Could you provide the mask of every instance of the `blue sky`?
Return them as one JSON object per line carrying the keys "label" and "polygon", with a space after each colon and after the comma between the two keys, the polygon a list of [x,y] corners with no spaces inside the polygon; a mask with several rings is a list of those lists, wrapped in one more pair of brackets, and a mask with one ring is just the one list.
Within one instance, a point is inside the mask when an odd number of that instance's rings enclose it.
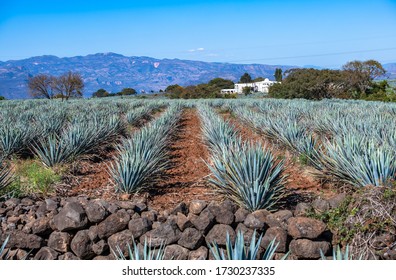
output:
{"label": "blue sky", "polygon": [[175,58],[208,61],[240,63],[284,64],[293,65],[316,65],[324,67],[338,67],[350,60],[376,59],[383,63],[396,62],[396,1],[371,0],[349,1],[288,1],[228,1],[224,0],[202,1],[127,1],[75,0],[61,1],[38,0],[34,1],[0,0],[0,61],[18,59],[47,54],[63,57],[91,54],[101,52],[114,52],[129,56],[148,56],[158,58]]}

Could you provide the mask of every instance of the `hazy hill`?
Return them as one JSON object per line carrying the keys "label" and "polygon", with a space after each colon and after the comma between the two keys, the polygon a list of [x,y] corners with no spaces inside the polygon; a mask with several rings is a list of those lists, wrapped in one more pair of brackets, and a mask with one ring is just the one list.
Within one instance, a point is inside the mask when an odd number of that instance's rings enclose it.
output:
{"label": "hazy hill", "polygon": [[[275,68],[282,68],[284,71],[297,66],[253,64],[214,63],[176,59],[157,59],[149,57],[129,57],[113,53],[100,53],[91,55],[60,58],[55,56],[41,56],[20,60],[12,60],[0,63],[0,95],[9,99],[28,98],[26,81],[28,76],[43,73],[59,75],[71,70],[79,73],[83,76],[85,84],[84,96],[88,97],[99,88],[103,88],[111,92],[117,92],[126,87],[135,88],[139,93],[142,89],[147,92],[163,89],[172,84],[188,85],[206,82],[216,77],[220,77],[237,81],[243,73],[247,72],[254,78],[260,76],[273,79]],[[383,65],[388,72],[388,78],[396,79],[396,62]],[[303,66],[311,68],[319,68],[312,66]]]}
{"label": "hazy hill", "polygon": [[43,73],[59,75],[71,70],[79,73],[83,76],[85,84],[84,96],[88,97],[99,88],[103,88],[111,92],[116,92],[125,87],[132,87],[139,91],[143,90],[147,92],[151,90],[157,91],[165,88],[171,84],[189,85],[207,82],[214,77],[220,77],[237,81],[243,73],[247,72],[254,78],[260,76],[273,79],[275,68],[289,69],[295,67],[280,65],[245,64],[214,63],[175,59],[157,59],[149,57],[128,57],[113,53],[99,53],[92,55],[60,58],[55,56],[41,56],[20,60],[0,62],[0,95],[11,99],[28,97],[26,81],[28,76]]}

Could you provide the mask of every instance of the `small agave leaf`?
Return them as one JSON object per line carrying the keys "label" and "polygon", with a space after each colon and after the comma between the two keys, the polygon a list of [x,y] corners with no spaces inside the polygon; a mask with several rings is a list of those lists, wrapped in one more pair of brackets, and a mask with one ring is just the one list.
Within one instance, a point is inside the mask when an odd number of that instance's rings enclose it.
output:
{"label": "small agave leaf", "polygon": [[9,240],[10,236],[8,235],[4,241],[0,248],[0,257],[3,259],[7,259],[7,255],[3,256],[2,256],[6,246]]}
{"label": "small agave leaf", "polygon": [[[151,241],[147,241],[145,237],[144,243],[141,250],[139,250],[139,248],[136,242],[132,238],[132,247],[128,244],[127,243],[128,249],[128,256],[129,260],[163,260],[164,258],[165,247],[164,243],[161,243],[159,248],[155,251],[151,249]],[[117,260],[127,260],[127,259],[124,255],[121,249],[117,244],[115,250],[112,250],[113,254]]]}
{"label": "small agave leaf", "polygon": [[[216,242],[212,242],[212,244],[208,244],[208,246],[213,255],[216,260],[256,260],[258,256],[258,252],[260,247],[261,241],[263,236],[262,235],[256,240],[256,230],[253,234],[249,246],[246,246],[243,232],[239,231],[238,232],[234,243],[231,242],[229,234],[227,232],[226,239],[226,246],[225,253],[221,250]],[[275,240],[272,240],[264,254],[262,260],[272,260],[275,252],[278,245]]]}
{"label": "small agave leaf", "polygon": [[0,159],[0,190],[5,188],[10,185],[10,184],[12,181],[12,172],[10,168],[4,163],[2,159]]}

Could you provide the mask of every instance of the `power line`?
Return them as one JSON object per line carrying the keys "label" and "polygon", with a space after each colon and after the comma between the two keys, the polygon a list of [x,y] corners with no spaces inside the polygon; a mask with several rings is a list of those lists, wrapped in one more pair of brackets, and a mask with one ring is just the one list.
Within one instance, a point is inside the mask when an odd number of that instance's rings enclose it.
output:
{"label": "power line", "polygon": [[253,61],[274,60],[288,59],[303,58],[318,57],[331,56],[349,54],[366,53],[384,51],[396,50],[396,47],[390,47],[392,48],[373,49],[369,50],[351,51],[339,52],[331,53],[317,54],[307,55],[291,56],[277,57],[257,58],[239,60],[226,61],[230,63],[240,62]]}

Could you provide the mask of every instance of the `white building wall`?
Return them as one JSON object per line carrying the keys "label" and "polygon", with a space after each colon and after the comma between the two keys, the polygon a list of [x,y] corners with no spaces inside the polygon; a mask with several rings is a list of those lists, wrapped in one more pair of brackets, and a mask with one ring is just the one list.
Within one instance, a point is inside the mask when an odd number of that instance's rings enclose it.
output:
{"label": "white building wall", "polygon": [[249,83],[237,83],[234,85],[234,89],[222,89],[220,93],[227,94],[235,93],[239,94],[243,94],[243,88],[248,87],[254,88],[253,89],[253,91],[258,92],[268,93],[269,91],[269,87],[278,82],[274,81],[270,81],[267,77],[264,81]]}

